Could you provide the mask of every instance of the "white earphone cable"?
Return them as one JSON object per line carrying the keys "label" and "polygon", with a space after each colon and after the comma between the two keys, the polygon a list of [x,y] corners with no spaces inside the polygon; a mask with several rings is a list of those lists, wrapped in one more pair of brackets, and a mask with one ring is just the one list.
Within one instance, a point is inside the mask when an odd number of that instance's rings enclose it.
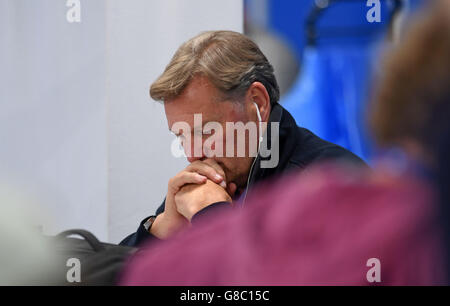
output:
{"label": "white earphone cable", "polygon": [[244,197],[242,203],[242,207],[244,206],[246,199],[248,191],[250,180],[253,170],[255,164],[259,154],[260,148],[260,146],[263,140],[263,136],[261,134],[261,123],[262,121],[260,113],[258,106],[254,101],[253,103],[256,107],[258,122],[258,130],[259,134],[258,141],[258,146],[257,153],[252,163],[249,173],[246,186]]}

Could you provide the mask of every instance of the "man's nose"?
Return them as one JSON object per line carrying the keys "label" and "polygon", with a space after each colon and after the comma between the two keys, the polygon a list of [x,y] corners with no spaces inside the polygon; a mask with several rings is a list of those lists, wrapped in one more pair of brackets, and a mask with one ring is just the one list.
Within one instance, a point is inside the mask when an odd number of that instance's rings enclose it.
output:
{"label": "man's nose", "polygon": [[203,160],[204,158],[204,156],[199,157],[191,156],[187,156],[187,159],[189,163],[192,163],[198,160]]}
{"label": "man's nose", "polygon": [[192,143],[190,147],[184,146],[185,154],[189,163],[191,163],[198,160],[203,160],[205,157],[205,155],[203,151],[203,147],[202,146],[196,149],[194,147]]}

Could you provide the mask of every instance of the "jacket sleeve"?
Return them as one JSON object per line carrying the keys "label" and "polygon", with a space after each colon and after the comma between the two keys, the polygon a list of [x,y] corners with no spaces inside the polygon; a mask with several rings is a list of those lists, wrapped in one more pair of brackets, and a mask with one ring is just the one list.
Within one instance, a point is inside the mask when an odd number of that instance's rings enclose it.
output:
{"label": "jacket sleeve", "polygon": [[192,217],[191,222],[194,225],[201,220],[205,218],[210,217],[215,214],[222,211],[230,209],[232,207],[230,202],[217,202],[215,203],[210,205],[204,208],[198,212]]}
{"label": "jacket sleeve", "polygon": [[[120,245],[135,247],[139,247],[145,242],[156,241],[160,240],[145,229],[144,224],[151,216],[149,216],[141,221],[136,232],[128,236],[120,242]],[[210,205],[195,214],[192,218],[191,223],[194,224],[208,216],[210,216],[216,213],[220,210],[228,209],[232,207],[229,202],[218,202]],[[155,216],[156,216],[164,212],[165,206],[165,199],[157,210]]]}
{"label": "jacket sleeve", "polygon": [[[145,229],[144,224],[151,216],[148,216],[140,222],[136,232],[131,234],[121,241],[120,244],[121,245],[129,246],[134,247],[138,247],[142,245],[142,243],[153,240],[155,241],[159,240],[158,238],[153,235]],[[157,216],[163,212],[164,212],[165,208],[165,198],[163,202],[157,210],[154,216]]]}

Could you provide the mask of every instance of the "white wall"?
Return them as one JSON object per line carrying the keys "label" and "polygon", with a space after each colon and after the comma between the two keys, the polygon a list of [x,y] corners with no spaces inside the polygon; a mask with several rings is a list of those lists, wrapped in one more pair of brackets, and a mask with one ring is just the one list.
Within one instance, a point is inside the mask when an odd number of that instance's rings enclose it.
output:
{"label": "white wall", "polygon": [[243,15],[242,0],[159,0],[114,0],[102,1],[81,0],[81,23],[68,23],[66,19],[66,0],[0,0],[0,182],[11,184],[37,199],[42,215],[36,218],[37,222],[43,224],[45,232],[52,233],[68,228],[79,227],[91,230],[103,240],[118,242],[127,234],[134,231],[142,218],[153,213],[164,197],[168,179],[184,167],[186,161],[173,158],[170,153],[171,138],[164,115],[163,106],[150,100],[148,93],[149,86],[163,70],[176,49],[182,42],[204,30],[227,29],[242,31]]}
{"label": "white wall", "polygon": [[103,239],[107,238],[107,141],[105,82],[106,76],[105,53],[106,48],[105,23],[105,4],[101,1],[83,1],[85,16],[81,24],[69,24],[66,19],[65,1],[46,0],[42,1],[2,0],[0,4],[0,87],[0,180],[34,196],[40,204],[41,216],[37,216],[36,223],[42,224],[47,232],[53,232],[68,228],[83,227],[90,229]]}

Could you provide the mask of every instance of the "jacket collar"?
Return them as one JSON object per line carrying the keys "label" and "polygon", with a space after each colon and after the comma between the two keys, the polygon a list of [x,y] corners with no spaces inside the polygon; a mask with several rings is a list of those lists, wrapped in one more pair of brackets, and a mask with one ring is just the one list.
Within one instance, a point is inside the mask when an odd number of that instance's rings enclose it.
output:
{"label": "jacket collar", "polygon": [[[295,136],[298,131],[298,127],[294,119],[280,104],[276,103],[272,107],[266,130],[263,137],[263,144],[267,142],[267,148],[272,148],[272,140],[277,140],[279,147],[279,156],[278,165],[273,168],[261,168],[261,160],[269,160],[271,156],[265,158],[258,154],[251,170],[250,169],[249,177],[246,188],[243,194],[244,203],[248,191],[255,183],[283,171],[288,166],[289,160],[296,146],[296,139],[299,139]],[[276,131],[272,134],[272,124],[279,125],[278,134]]]}

